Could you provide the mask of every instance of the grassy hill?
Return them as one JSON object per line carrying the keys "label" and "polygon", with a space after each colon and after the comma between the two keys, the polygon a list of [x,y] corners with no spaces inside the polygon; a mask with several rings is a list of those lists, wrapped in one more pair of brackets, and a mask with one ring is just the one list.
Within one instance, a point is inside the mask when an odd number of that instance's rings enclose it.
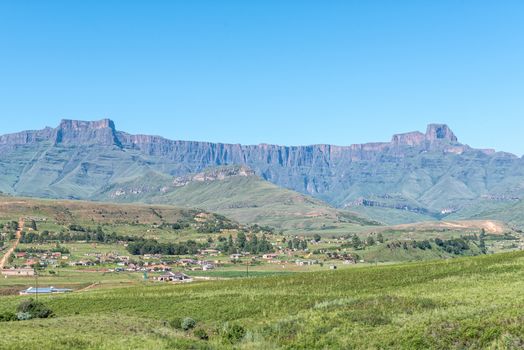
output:
{"label": "grassy hill", "polygon": [[[245,224],[251,224],[268,225],[279,229],[303,232],[313,231],[317,232],[350,231],[358,230],[363,226],[379,224],[377,222],[351,212],[334,208],[322,201],[296,192],[279,187],[256,176],[243,167],[220,167],[186,177],[175,179],[156,173],[151,173],[147,176],[112,185],[104,189],[102,193],[95,195],[95,199],[128,202],[140,201],[150,203],[158,203],[197,208],[219,213]],[[178,181],[179,185],[173,185],[173,181]]]}
{"label": "grassy hill", "polygon": [[480,219],[478,218],[501,220],[514,227],[521,230],[524,230],[524,201],[520,200],[509,203],[500,202],[498,203],[493,203],[486,201],[480,201],[474,206],[451,216],[451,218],[464,219],[462,218]]}
{"label": "grassy hill", "polygon": [[[0,322],[0,348],[13,349],[229,349],[376,349],[380,348],[397,349],[520,349],[524,344],[524,294],[524,251],[478,257],[374,267],[366,267],[283,276],[207,282],[185,285],[151,284],[46,297],[40,297],[56,314],[55,318],[13,322]],[[0,313],[13,311],[24,296],[0,297]],[[180,317],[196,320],[196,327],[185,331],[180,328]]]}
{"label": "grassy hill", "polygon": [[[198,238],[197,230],[199,226],[223,224],[238,226],[238,223],[220,215],[210,213],[201,209],[190,209],[164,205],[130,204],[117,204],[83,201],[40,199],[0,196],[0,222],[5,221],[17,220],[21,217],[35,220],[40,231],[45,230],[56,232],[62,231],[72,224],[95,228],[100,225],[107,231],[119,234],[153,238],[165,241],[174,241],[189,237]],[[170,225],[175,223],[185,223],[186,228],[174,231]]]}

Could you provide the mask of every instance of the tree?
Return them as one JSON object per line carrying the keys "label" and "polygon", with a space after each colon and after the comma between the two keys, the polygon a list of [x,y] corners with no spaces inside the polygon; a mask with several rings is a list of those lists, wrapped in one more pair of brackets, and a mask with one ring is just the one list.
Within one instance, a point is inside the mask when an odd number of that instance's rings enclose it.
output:
{"label": "tree", "polygon": [[360,238],[355,234],[352,238],[352,246],[356,249],[360,249],[362,244],[362,242]]}
{"label": "tree", "polygon": [[246,236],[244,232],[240,231],[237,236],[236,243],[237,246],[241,251],[245,249],[246,248],[247,240]]}
{"label": "tree", "polygon": [[485,239],[486,233],[485,235],[485,231],[484,227],[481,231],[479,238],[479,247],[481,251],[481,252],[485,254],[487,251],[486,245],[485,243]]}
{"label": "tree", "polygon": [[375,243],[375,241],[372,235],[369,235],[366,240],[366,244],[369,246],[373,246]]}
{"label": "tree", "polygon": [[380,243],[384,243],[384,237],[382,233],[378,233],[377,236],[377,241]]}
{"label": "tree", "polygon": [[250,252],[256,254],[254,253],[258,253],[258,239],[256,235],[254,234],[252,234],[250,238],[250,240],[248,246]]}
{"label": "tree", "polygon": [[232,253],[236,253],[236,249],[234,244],[233,239],[231,235],[229,235],[227,243],[228,252],[232,254]]}
{"label": "tree", "polygon": [[317,233],[313,236],[315,242],[319,242],[321,240],[321,236]]}
{"label": "tree", "polygon": [[29,225],[29,226],[32,230],[37,231],[37,226],[35,220],[31,220],[30,224]]}
{"label": "tree", "polygon": [[306,250],[308,246],[307,243],[307,241],[306,240],[302,240],[300,243],[300,247],[302,250]]}

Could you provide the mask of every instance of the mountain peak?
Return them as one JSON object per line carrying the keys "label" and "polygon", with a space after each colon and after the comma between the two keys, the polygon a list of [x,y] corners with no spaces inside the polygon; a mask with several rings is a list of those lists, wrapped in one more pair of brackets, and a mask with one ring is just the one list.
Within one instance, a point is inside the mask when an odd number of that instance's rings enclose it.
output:
{"label": "mountain peak", "polygon": [[444,124],[429,124],[425,135],[427,140],[431,142],[436,141],[441,141],[458,142],[458,139],[448,125]]}
{"label": "mountain peak", "polygon": [[86,121],[66,119],[62,119],[60,123],[58,128],[61,129],[80,130],[85,129],[83,130],[90,129],[100,129],[109,128],[115,130],[115,126],[114,122],[110,119],[105,118],[101,120],[95,121]]}
{"label": "mountain peak", "polygon": [[117,136],[114,122],[109,119],[104,119],[96,121],[87,121],[63,119],[56,130],[55,144],[88,144],[111,145],[121,146]]}

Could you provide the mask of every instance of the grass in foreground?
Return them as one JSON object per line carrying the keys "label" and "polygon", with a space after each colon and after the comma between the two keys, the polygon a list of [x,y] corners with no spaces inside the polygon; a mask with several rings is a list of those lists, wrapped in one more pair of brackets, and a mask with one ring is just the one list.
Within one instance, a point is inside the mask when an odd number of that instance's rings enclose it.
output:
{"label": "grass in foreground", "polygon": [[[469,258],[289,275],[180,285],[151,285],[59,295],[40,298],[58,314],[52,319],[0,323],[0,348],[13,349],[167,349],[214,348],[265,349],[281,348],[292,349],[373,349],[377,348],[416,349],[519,349],[524,347],[524,252],[511,253]],[[209,336],[208,342],[194,337],[195,331],[176,330],[164,321],[190,316],[197,321],[197,329],[203,329]],[[0,297],[0,312],[13,310],[23,297]],[[229,342],[232,325],[240,325],[244,331],[242,340]]]}

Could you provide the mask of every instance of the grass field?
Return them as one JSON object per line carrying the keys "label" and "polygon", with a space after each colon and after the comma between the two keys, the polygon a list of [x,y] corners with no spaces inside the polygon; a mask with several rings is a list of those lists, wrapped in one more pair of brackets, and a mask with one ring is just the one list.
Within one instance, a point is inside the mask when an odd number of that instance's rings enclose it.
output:
{"label": "grass field", "polygon": [[[181,285],[138,284],[127,288],[114,288],[45,297],[40,298],[56,312],[56,318],[0,323],[0,349],[279,349],[508,349],[521,349],[524,345],[524,251],[476,257],[393,265],[223,281],[214,281]],[[165,322],[180,317],[190,317],[197,321],[195,330],[185,331],[174,328]],[[24,296],[0,297],[0,312],[13,311]],[[210,337],[207,341],[198,339],[196,329],[202,329]]]}

